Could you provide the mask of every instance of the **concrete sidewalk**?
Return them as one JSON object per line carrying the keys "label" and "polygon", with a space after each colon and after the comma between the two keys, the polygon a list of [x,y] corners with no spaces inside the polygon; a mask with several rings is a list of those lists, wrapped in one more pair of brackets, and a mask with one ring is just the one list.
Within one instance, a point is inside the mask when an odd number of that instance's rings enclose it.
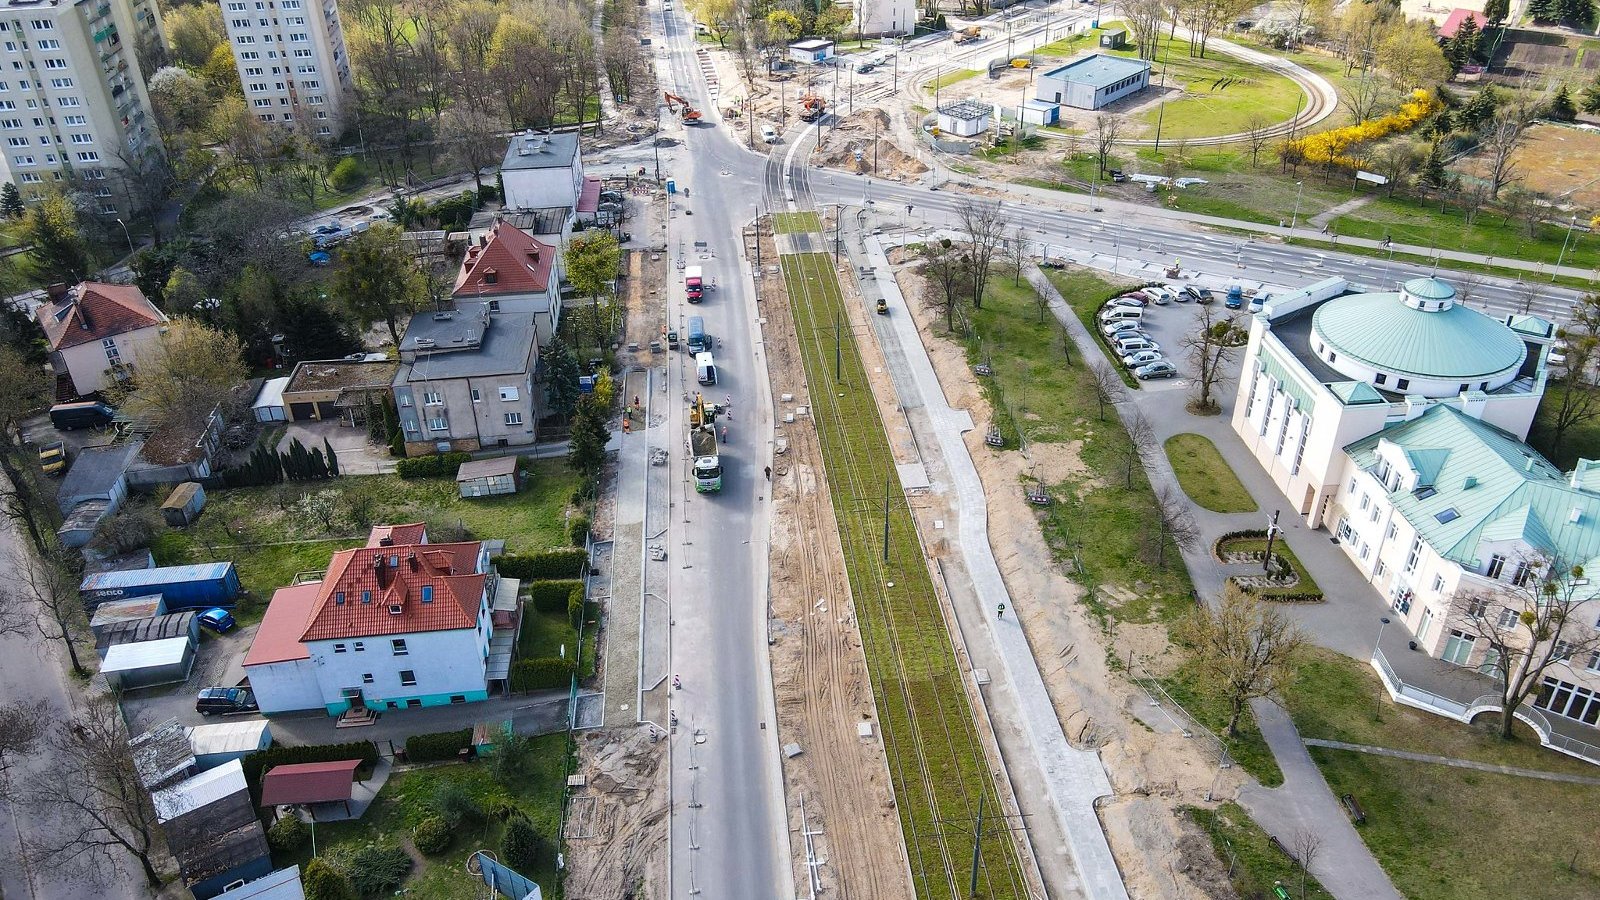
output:
{"label": "concrete sidewalk", "polygon": [[[872,279],[898,314],[889,316],[887,332],[897,349],[884,351],[903,403],[910,407],[920,401],[934,432],[936,447],[953,489],[962,564],[971,581],[980,622],[960,621],[974,610],[957,605],[957,617],[972,655],[997,655],[1005,681],[996,680],[989,692],[995,707],[1012,706],[1026,740],[1027,754],[1007,747],[1007,766],[1015,769],[1012,782],[1024,788],[1042,779],[1051,812],[1069,850],[1083,895],[1096,900],[1117,900],[1128,895],[1097,815],[1096,800],[1113,792],[1098,753],[1074,749],[1066,739],[1039,672],[1039,667],[1017,617],[999,618],[991,611],[1001,602],[1015,608],[990,547],[986,498],[983,485],[961,436],[975,426],[967,411],[950,408],[911,315],[905,314],[906,302],[893,278]],[[865,264],[885,273],[893,271],[880,243],[870,237],[862,244],[849,240],[853,264]]]}

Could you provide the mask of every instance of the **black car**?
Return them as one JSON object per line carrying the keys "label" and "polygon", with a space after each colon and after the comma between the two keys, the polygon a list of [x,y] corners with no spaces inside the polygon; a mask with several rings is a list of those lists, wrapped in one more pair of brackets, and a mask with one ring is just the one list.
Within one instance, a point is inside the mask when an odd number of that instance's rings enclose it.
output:
{"label": "black car", "polygon": [[1205,288],[1191,285],[1182,289],[1181,294],[1197,303],[1203,304],[1211,302],[1215,299],[1211,291]]}
{"label": "black car", "polygon": [[218,687],[202,689],[197,696],[196,711],[205,716],[219,714],[225,715],[258,712],[258,704],[253,694],[249,689],[236,687],[232,688]]}

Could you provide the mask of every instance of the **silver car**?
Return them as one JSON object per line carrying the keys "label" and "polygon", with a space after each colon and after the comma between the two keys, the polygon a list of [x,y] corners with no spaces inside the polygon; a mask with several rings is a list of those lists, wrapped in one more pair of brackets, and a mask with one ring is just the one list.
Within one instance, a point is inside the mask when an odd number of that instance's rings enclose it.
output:
{"label": "silver car", "polygon": [[1122,356],[1122,363],[1129,368],[1135,368],[1164,360],[1163,356],[1157,351],[1151,350],[1141,350]]}

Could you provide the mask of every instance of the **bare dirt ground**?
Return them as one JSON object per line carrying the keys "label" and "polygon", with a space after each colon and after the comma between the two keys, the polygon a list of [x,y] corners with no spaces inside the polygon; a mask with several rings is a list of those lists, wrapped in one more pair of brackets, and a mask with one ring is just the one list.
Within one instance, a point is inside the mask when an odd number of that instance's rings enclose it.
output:
{"label": "bare dirt ground", "polygon": [[666,744],[651,742],[648,728],[620,728],[582,732],[578,738],[579,764],[576,771],[585,781],[584,787],[573,789],[566,829],[567,850],[564,895],[572,900],[637,900],[666,897],[667,833],[670,803],[664,759]]}
{"label": "bare dirt ground", "polygon": [[[1586,211],[1600,206],[1600,133],[1557,125],[1539,124],[1528,128],[1526,141],[1512,156],[1523,187],[1551,196],[1566,195],[1573,206]],[[1482,156],[1471,156],[1460,161],[1454,168],[1479,176],[1487,174],[1488,169]]]}
{"label": "bare dirt ground", "polygon": [[907,153],[892,139],[894,135],[889,115],[879,108],[868,108],[844,117],[836,126],[824,130],[825,144],[815,150],[812,157],[813,164],[859,174],[871,174],[876,177],[892,180],[914,178],[928,171],[928,167]]}
{"label": "bare dirt ground", "polygon": [[[807,884],[797,800],[803,794],[808,824],[823,831],[819,840],[824,896],[880,898],[909,897],[908,869],[871,690],[816,433],[807,419],[778,427],[778,437],[788,448],[774,460],[770,608],[776,640],[771,650],[781,744],[798,743],[804,753],[784,761],[796,884]],[[769,375],[779,415],[809,401],[798,344],[780,279],[770,275],[761,281]],[[764,259],[777,258],[770,235],[762,234]],[[861,722],[872,722],[872,738],[861,738],[856,729]]]}
{"label": "bare dirt ground", "polygon": [[[984,484],[989,508],[990,542],[1022,620],[1066,735],[1078,747],[1099,749],[1116,793],[1100,806],[1102,821],[1132,897],[1182,899],[1232,896],[1207,838],[1176,811],[1183,805],[1204,805],[1216,768],[1197,746],[1177,733],[1156,733],[1135,718],[1133,708],[1149,701],[1107,658],[1125,659],[1131,650],[1146,671],[1166,665],[1167,641],[1163,627],[1119,625],[1108,635],[1091,619],[1080,602],[1083,588],[1063,575],[1040,531],[1037,512],[1025,500],[1023,487],[1036,467],[1060,474],[1084,471],[1074,444],[1031,443],[1030,459],[1015,451],[998,451],[984,444],[982,430],[993,414],[974,378],[962,347],[944,337],[942,319],[923,304],[907,301],[951,405],[968,408],[979,427],[965,437]],[[906,297],[924,296],[922,279],[906,267],[897,274]],[[1226,797],[1237,789],[1239,774],[1225,771],[1216,793]]]}

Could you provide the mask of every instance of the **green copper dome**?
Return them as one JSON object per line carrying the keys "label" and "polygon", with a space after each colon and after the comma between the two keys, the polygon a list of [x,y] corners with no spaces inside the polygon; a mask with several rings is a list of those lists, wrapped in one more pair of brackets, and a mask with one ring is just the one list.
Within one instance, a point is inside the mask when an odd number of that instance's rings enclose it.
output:
{"label": "green copper dome", "polygon": [[1454,288],[1438,279],[1420,278],[1405,283],[1402,292],[1357,294],[1332,299],[1315,310],[1312,334],[1326,346],[1318,355],[1326,359],[1330,350],[1338,355],[1331,364],[1338,369],[1347,360],[1412,378],[1468,381],[1491,379],[1520,367],[1528,351],[1520,338],[1506,325],[1477,311],[1453,303]]}

